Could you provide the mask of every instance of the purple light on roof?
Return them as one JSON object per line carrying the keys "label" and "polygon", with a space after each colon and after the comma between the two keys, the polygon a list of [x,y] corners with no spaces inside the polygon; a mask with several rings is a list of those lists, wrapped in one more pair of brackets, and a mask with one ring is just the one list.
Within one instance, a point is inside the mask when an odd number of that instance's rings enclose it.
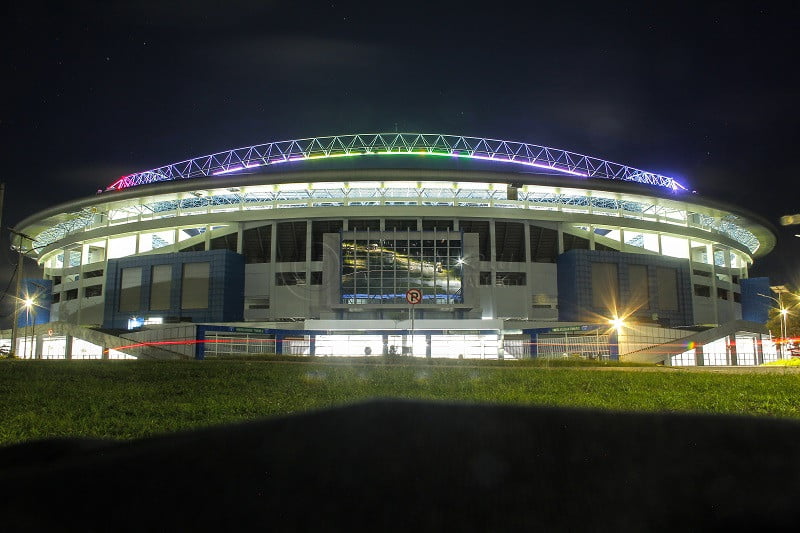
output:
{"label": "purple light on roof", "polygon": [[211,174],[215,176],[218,175],[222,175],[236,172],[241,170],[253,168],[263,166],[263,163],[248,163],[243,166],[238,166],[227,168],[229,169],[218,171]]}
{"label": "purple light on roof", "polygon": [[[398,155],[425,154],[433,156],[460,157],[533,167],[544,171],[580,177],[630,181],[663,187],[675,193],[688,190],[683,184],[667,176],[647,172],[630,167],[567,151],[530,144],[479,138],[436,134],[386,133],[349,135],[292,140],[288,150],[284,142],[255,145],[259,153],[274,154],[241,161],[242,148],[193,159],[119,178],[105,190],[119,190],[159,181],[230,174],[262,166],[321,158],[374,154]],[[306,152],[302,146],[316,146],[315,142],[323,146],[347,146],[343,153],[325,152]],[[215,163],[210,169],[207,165],[210,156]]]}
{"label": "purple light on roof", "polygon": [[462,157],[467,157],[471,158],[499,162],[512,163],[535,167],[559,172],[582,177],[587,177],[587,174],[562,168],[539,163],[516,160],[508,158],[493,157],[474,155],[469,155],[453,154]]}
{"label": "purple light on roof", "polygon": [[237,167],[232,167],[228,169],[219,171],[212,173],[212,175],[221,175],[230,173],[238,171],[244,169],[244,167],[242,166],[235,166]]}

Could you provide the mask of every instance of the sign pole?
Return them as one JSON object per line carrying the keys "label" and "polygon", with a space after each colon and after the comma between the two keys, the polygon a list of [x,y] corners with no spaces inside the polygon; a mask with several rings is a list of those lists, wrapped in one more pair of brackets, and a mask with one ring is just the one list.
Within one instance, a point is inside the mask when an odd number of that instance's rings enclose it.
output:
{"label": "sign pole", "polygon": [[418,288],[407,289],[406,296],[406,301],[410,304],[411,332],[411,354],[413,357],[414,351],[415,308],[415,306],[423,300],[422,290]]}
{"label": "sign pole", "polygon": [[411,354],[413,357],[414,353],[414,340],[415,308],[413,304],[411,307]]}

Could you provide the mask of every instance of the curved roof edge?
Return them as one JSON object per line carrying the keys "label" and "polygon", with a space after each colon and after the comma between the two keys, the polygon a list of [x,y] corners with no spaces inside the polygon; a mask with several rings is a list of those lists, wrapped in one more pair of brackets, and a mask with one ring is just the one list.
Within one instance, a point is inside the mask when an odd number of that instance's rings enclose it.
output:
{"label": "curved roof edge", "polygon": [[[775,247],[778,232],[776,226],[763,217],[748,210],[723,201],[703,197],[697,194],[676,196],[662,187],[654,186],[644,187],[640,184],[589,178],[576,181],[570,177],[510,172],[490,172],[475,170],[407,169],[387,168],[389,169],[349,170],[348,181],[413,180],[426,180],[488,182],[502,182],[576,189],[592,189],[615,193],[657,197],[667,200],[683,202],[740,216],[747,223],[743,226],[753,233],[761,244],[752,257],[757,258],[767,254]],[[342,170],[333,169],[317,170],[296,170],[280,172],[261,172],[229,175],[223,182],[217,177],[210,177],[176,181],[168,183],[159,182],[121,190],[108,192],[63,203],[27,217],[17,224],[16,228],[21,231],[41,224],[49,218],[99,206],[105,203],[137,199],[146,196],[156,196],[190,191],[198,189],[212,189],[269,184],[270,182],[295,183],[330,181],[341,181]]]}

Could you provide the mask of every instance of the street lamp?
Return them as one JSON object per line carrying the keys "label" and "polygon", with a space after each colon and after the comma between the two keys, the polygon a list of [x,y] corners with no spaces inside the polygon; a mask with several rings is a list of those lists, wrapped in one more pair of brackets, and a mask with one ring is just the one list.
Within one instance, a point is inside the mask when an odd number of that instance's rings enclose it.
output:
{"label": "street lamp", "polygon": [[778,305],[779,312],[781,316],[781,340],[780,347],[781,357],[783,360],[785,353],[784,344],[787,333],[787,327],[786,323],[788,311],[784,306],[780,295],[789,291],[783,285],[779,286],[770,287],[773,291],[777,293],[779,297],[777,298],[760,293],[757,293],[758,295],[775,301]]}
{"label": "street lamp", "polygon": [[[22,301],[26,311],[26,331],[29,324],[32,326],[31,333],[31,342],[32,346],[30,352],[30,358],[34,360],[35,354],[35,300],[29,296]],[[31,315],[33,315],[33,322],[31,322]],[[27,344],[27,334],[26,337],[26,346]],[[26,347],[26,353],[27,351],[27,345]]]}

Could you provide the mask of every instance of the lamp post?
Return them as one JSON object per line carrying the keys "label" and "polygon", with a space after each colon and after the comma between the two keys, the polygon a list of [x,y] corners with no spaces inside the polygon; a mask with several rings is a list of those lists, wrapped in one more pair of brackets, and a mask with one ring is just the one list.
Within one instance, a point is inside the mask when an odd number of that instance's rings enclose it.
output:
{"label": "lamp post", "polygon": [[786,318],[789,310],[784,307],[781,296],[785,292],[790,292],[783,286],[776,286],[770,288],[779,295],[777,298],[760,293],[757,293],[758,295],[772,300],[778,304],[778,309],[781,316],[781,343],[779,343],[779,349],[782,360],[785,354],[784,344],[787,332]]}
{"label": "lamp post", "polygon": [[[26,346],[23,352],[23,358],[27,355],[28,351],[28,336],[27,334],[28,328],[31,323],[31,319],[30,319],[33,308],[35,304],[33,298],[27,297],[21,302],[25,309],[25,318],[26,316],[25,326],[26,328],[24,337]],[[32,360],[35,352],[31,349],[31,358]],[[32,335],[35,335],[35,330],[34,328]]]}
{"label": "lamp post", "polygon": [[33,238],[12,228],[5,228],[13,235],[17,237],[17,243],[16,250],[18,254],[18,262],[16,270],[16,288],[14,296],[16,297],[14,307],[11,337],[11,346],[9,356],[13,358],[16,356],[16,348],[18,333],[19,314],[22,306],[18,303],[22,290],[22,281],[24,270],[24,257],[27,252],[23,251],[23,239],[28,239],[33,246]]}

